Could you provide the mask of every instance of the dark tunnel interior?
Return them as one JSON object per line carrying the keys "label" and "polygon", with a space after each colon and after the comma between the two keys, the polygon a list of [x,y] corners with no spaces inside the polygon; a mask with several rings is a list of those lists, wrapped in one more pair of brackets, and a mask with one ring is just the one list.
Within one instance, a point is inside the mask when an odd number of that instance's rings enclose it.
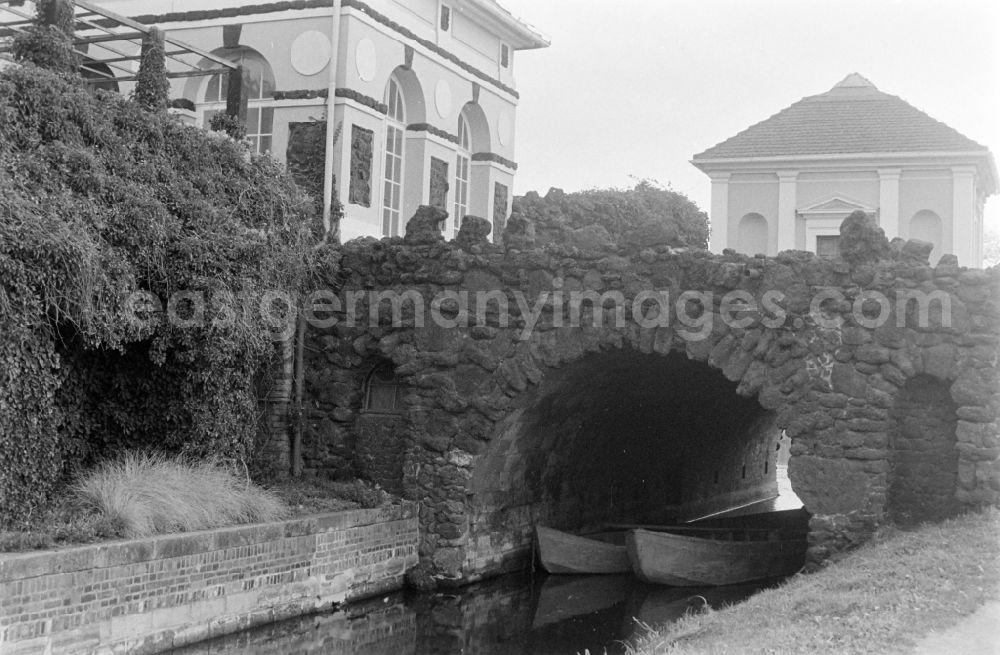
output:
{"label": "dark tunnel interior", "polygon": [[521,508],[519,515],[557,527],[574,529],[609,521],[647,523],[700,516],[775,493],[775,446],[780,437],[773,415],[752,399],[736,395],[736,384],[727,380],[721,373],[682,354],[658,355],[627,350],[592,354],[549,374],[537,390],[519,398],[520,408],[495,436],[492,448],[478,468],[473,487],[482,516]]}

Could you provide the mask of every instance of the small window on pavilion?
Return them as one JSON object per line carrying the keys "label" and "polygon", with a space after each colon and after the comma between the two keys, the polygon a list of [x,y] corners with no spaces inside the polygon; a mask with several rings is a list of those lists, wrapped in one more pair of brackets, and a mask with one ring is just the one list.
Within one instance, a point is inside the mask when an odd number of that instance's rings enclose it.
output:
{"label": "small window on pavilion", "polygon": [[510,47],[506,44],[501,44],[500,49],[500,63],[501,67],[505,68],[509,68],[510,64]]}
{"label": "small window on pavilion", "polygon": [[373,413],[388,413],[397,414],[402,412],[402,394],[403,388],[397,379],[394,367],[391,362],[385,361],[375,366],[367,378],[365,384],[364,410]]}
{"label": "small window on pavilion", "polygon": [[447,32],[450,28],[451,16],[451,8],[447,5],[441,5],[440,14],[440,27],[441,31]]}
{"label": "small window on pavilion", "polygon": [[816,236],[816,253],[819,257],[827,259],[836,259],[839,255],[839,251],[840,235],[830,235],[828,236]]}

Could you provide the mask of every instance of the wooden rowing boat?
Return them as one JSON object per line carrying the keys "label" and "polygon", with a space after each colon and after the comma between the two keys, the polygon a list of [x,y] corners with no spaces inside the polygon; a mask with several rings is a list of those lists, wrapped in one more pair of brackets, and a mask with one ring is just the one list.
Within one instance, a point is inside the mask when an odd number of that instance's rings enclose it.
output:
{"label": "wooden rowing boat", "polygon": [[606,574],[631,572],[632,568],[624,544],[624,531],[611,531],[580,535],[576,535],[543,526],[536,526],[539,556],[542,568],[549,573],[558,574]]}
{"label": "wooden rowing boat", "polygon": [[656,531],[639,528],[626,532],[626,551],[636,575],[645,582],[675,586],[711,586],[735,584],[789,575],[801,568],[805,558],[806,542],[804,533],[784,534],[776,530],[722,530],[710,528],[703,531],[692,529],[681,531],[671,527]]}

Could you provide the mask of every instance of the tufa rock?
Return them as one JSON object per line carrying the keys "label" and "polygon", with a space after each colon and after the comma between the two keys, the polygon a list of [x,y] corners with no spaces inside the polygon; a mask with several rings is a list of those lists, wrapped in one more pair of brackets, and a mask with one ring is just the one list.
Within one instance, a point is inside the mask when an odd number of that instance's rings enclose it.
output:
{"label": "tufa rock", "polygon": [[930,254],[934,247],[933,243],[916,239],[909,239],[903,246],[900,253],[900,260],[913,262],[929,264]]}
{"label": "tufa rock", "polygon": [[840,226],[840,256],[846,261],[854,265],[862,263],[869,263],[884,259],[888,259],[890,255],[889,243],[882,228],[878,227],[874,220],[863,211],[859,210],[849,215]]}
{"label": "tufa rock", "polygon": [[430,244],[445,241],[442,233],[443,225],[448,216],[447,212],[440,208],[427,205],[420,205],[413,217],[406,223],[405,242],[413,244]]}
{"label": "tufa rock", "polygon": [[523,216],[523,214],[515,207],[505,227],[503,234],[503,244],[507,249],[528,250],[534,247],[536,240],[536,232],[534,224]]}
{"label": "tufa rock", "polygon": [[620,240],[620,244],[627,248],[648,248],[665,245],[677,248],[688,246],[681,236],[676,226],[663,222],[649,222],[638,226],[634,229],[624,234]]}
{"label": "tufa rock", "polygon": [[492,225],[488,220],[476,216],[466,215],[463,219],[458,233],[456,237],[456,242],[459,247],[468,252],[481,252],[482,248],[490,246],[489,235],[492,229]]}
{"label": "tufa rock", "polygon": [[571,247],[575,247],[582,251],[589,251],[609,249],[613,247],[614,243],[608,230],[600,225],[592,224],[576,229],[570,229],[565,232],[564,237],[564,245]]}

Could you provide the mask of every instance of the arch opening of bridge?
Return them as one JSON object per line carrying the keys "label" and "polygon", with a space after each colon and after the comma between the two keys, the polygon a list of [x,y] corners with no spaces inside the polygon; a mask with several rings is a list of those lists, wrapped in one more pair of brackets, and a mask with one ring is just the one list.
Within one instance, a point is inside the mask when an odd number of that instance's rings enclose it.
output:
{"label": "arch opening of bridge", "polygon": [[776,447],[781,435],[774,412],[737,393],[737,385],[710,366],[676,351],[665,355],[627,349],[590,353],[555,371],[516,399],[515,409],[495,427],[489,450],[480,457],[471,480],[471,524],[492,544],[530,543],[530,531],[538,523],[571,530],[611,523],[657,523],[694,518],[776,495]]}

